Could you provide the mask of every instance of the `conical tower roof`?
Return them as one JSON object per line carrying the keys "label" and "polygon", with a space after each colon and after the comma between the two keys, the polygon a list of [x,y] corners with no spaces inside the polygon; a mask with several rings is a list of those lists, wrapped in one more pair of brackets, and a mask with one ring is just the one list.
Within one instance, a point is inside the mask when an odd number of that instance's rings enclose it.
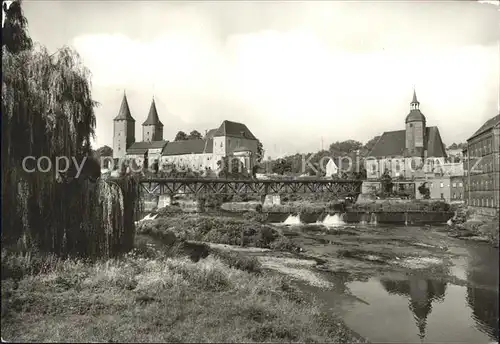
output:
{"label": "conical tower roof", "polygon": [[413,94],[412,103],[420,104],[419,103],[417,99],[416,92],[415,88]]}
{"label": "conical tower roof", "polygon": [[124,93],[120,109],[118,114],[114,119],[114,121],[121,120],[123,120],[135,122],[135,120],[132,116],[129,107],[127,99],[126,94]]}
{"label": "conical tower roof", "polygon": [[154,98],[153,98],[149,112],[148,116],[146,120],[142,125],[144,126],[149,125],[154,125],[156,126],[163,127],[163,125],[159,119],[155,103]]}

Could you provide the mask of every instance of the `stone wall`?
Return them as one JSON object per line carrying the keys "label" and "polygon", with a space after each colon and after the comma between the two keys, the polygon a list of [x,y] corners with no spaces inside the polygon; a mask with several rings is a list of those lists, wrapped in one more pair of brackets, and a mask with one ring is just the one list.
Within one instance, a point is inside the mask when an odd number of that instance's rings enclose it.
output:
{"label": "stone wall", "polygon": [[374,213],[377,223],[396,224],[419,225],[422,224],[443,224],[453,217],[454,212],[381,212],[353,212],[349,211],[344,216],[344,221],[350,223],[358,223],[364,221],[369,223]]}

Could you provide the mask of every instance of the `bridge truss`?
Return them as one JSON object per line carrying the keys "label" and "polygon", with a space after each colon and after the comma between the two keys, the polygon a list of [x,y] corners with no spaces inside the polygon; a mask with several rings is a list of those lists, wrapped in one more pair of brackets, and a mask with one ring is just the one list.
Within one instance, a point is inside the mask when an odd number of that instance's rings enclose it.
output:
{"label": "bridge truss", "polygon": [[362,181],[358,180],[329,180],[325,179],[311,180],[240,180],[218,179],[201,179],[155,178],[140,180],[139,184],[144,193],[151,195],[204,194],[224,194],[228,195],[243,194],[256,195],[279,194],[310,193],[331,193],[337,195],[342,195],[357,194],[361,192],[361,187]]}

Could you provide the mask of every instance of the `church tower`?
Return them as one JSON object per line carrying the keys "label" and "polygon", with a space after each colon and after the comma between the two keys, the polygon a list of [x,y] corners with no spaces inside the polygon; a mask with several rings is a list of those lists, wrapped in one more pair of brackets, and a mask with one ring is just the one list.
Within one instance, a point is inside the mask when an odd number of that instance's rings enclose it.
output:
{"label": "church tower", "polygon": [[143,127],[143,141],[147,142],[156,141],[163,141],[163,125],[159,119],[155,103],[154,98],[153,98],[147,119],[142,125]]}
{"label": "church tower", "polygon": [[405,151],[405,157],[419,157],[424,158],[425,144],[426,122],[426,118],[420,111],[419,106],[420,104],[417,98],[415,90],[414,90],[412,102],[410,104],[410,113],[406,116]]}
{"label": "church tower", "polygon": [[123,98],[120,109],[118,115],[114,118],[113,125],[113,158],[117,159],[116,158],[120,159],[125,157],[127,148],[129,148],[135,141],[135,121],[130,112],[129,106],[125,92],[124,93]]}

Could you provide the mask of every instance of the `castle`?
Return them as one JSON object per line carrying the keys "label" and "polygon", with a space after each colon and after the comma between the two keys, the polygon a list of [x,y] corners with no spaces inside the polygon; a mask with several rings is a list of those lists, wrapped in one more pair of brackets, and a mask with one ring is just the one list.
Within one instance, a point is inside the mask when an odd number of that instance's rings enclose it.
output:
{"label": "castle", "polygon": [[155,102],[153,98],[147,119],[142,123],[142,141],[135,142],[135,120],[131,114],[126,95],[124,94],[118,115],[114,118],[113,147],[113,159],[127,159],[134,160],[138,166],[149,167],[155,160],[161,166],[169,165],[181,170],[190,170],[194,171],[215,170],[219,169],[222,161],[227,158],[238,159],[249,173],[255,164],[257,159],[258,141],[245,124],[225,120],[219,127],[208,131],[203,139],[196,139],[176,141],[163,140],[163,124],[159,118]]}

